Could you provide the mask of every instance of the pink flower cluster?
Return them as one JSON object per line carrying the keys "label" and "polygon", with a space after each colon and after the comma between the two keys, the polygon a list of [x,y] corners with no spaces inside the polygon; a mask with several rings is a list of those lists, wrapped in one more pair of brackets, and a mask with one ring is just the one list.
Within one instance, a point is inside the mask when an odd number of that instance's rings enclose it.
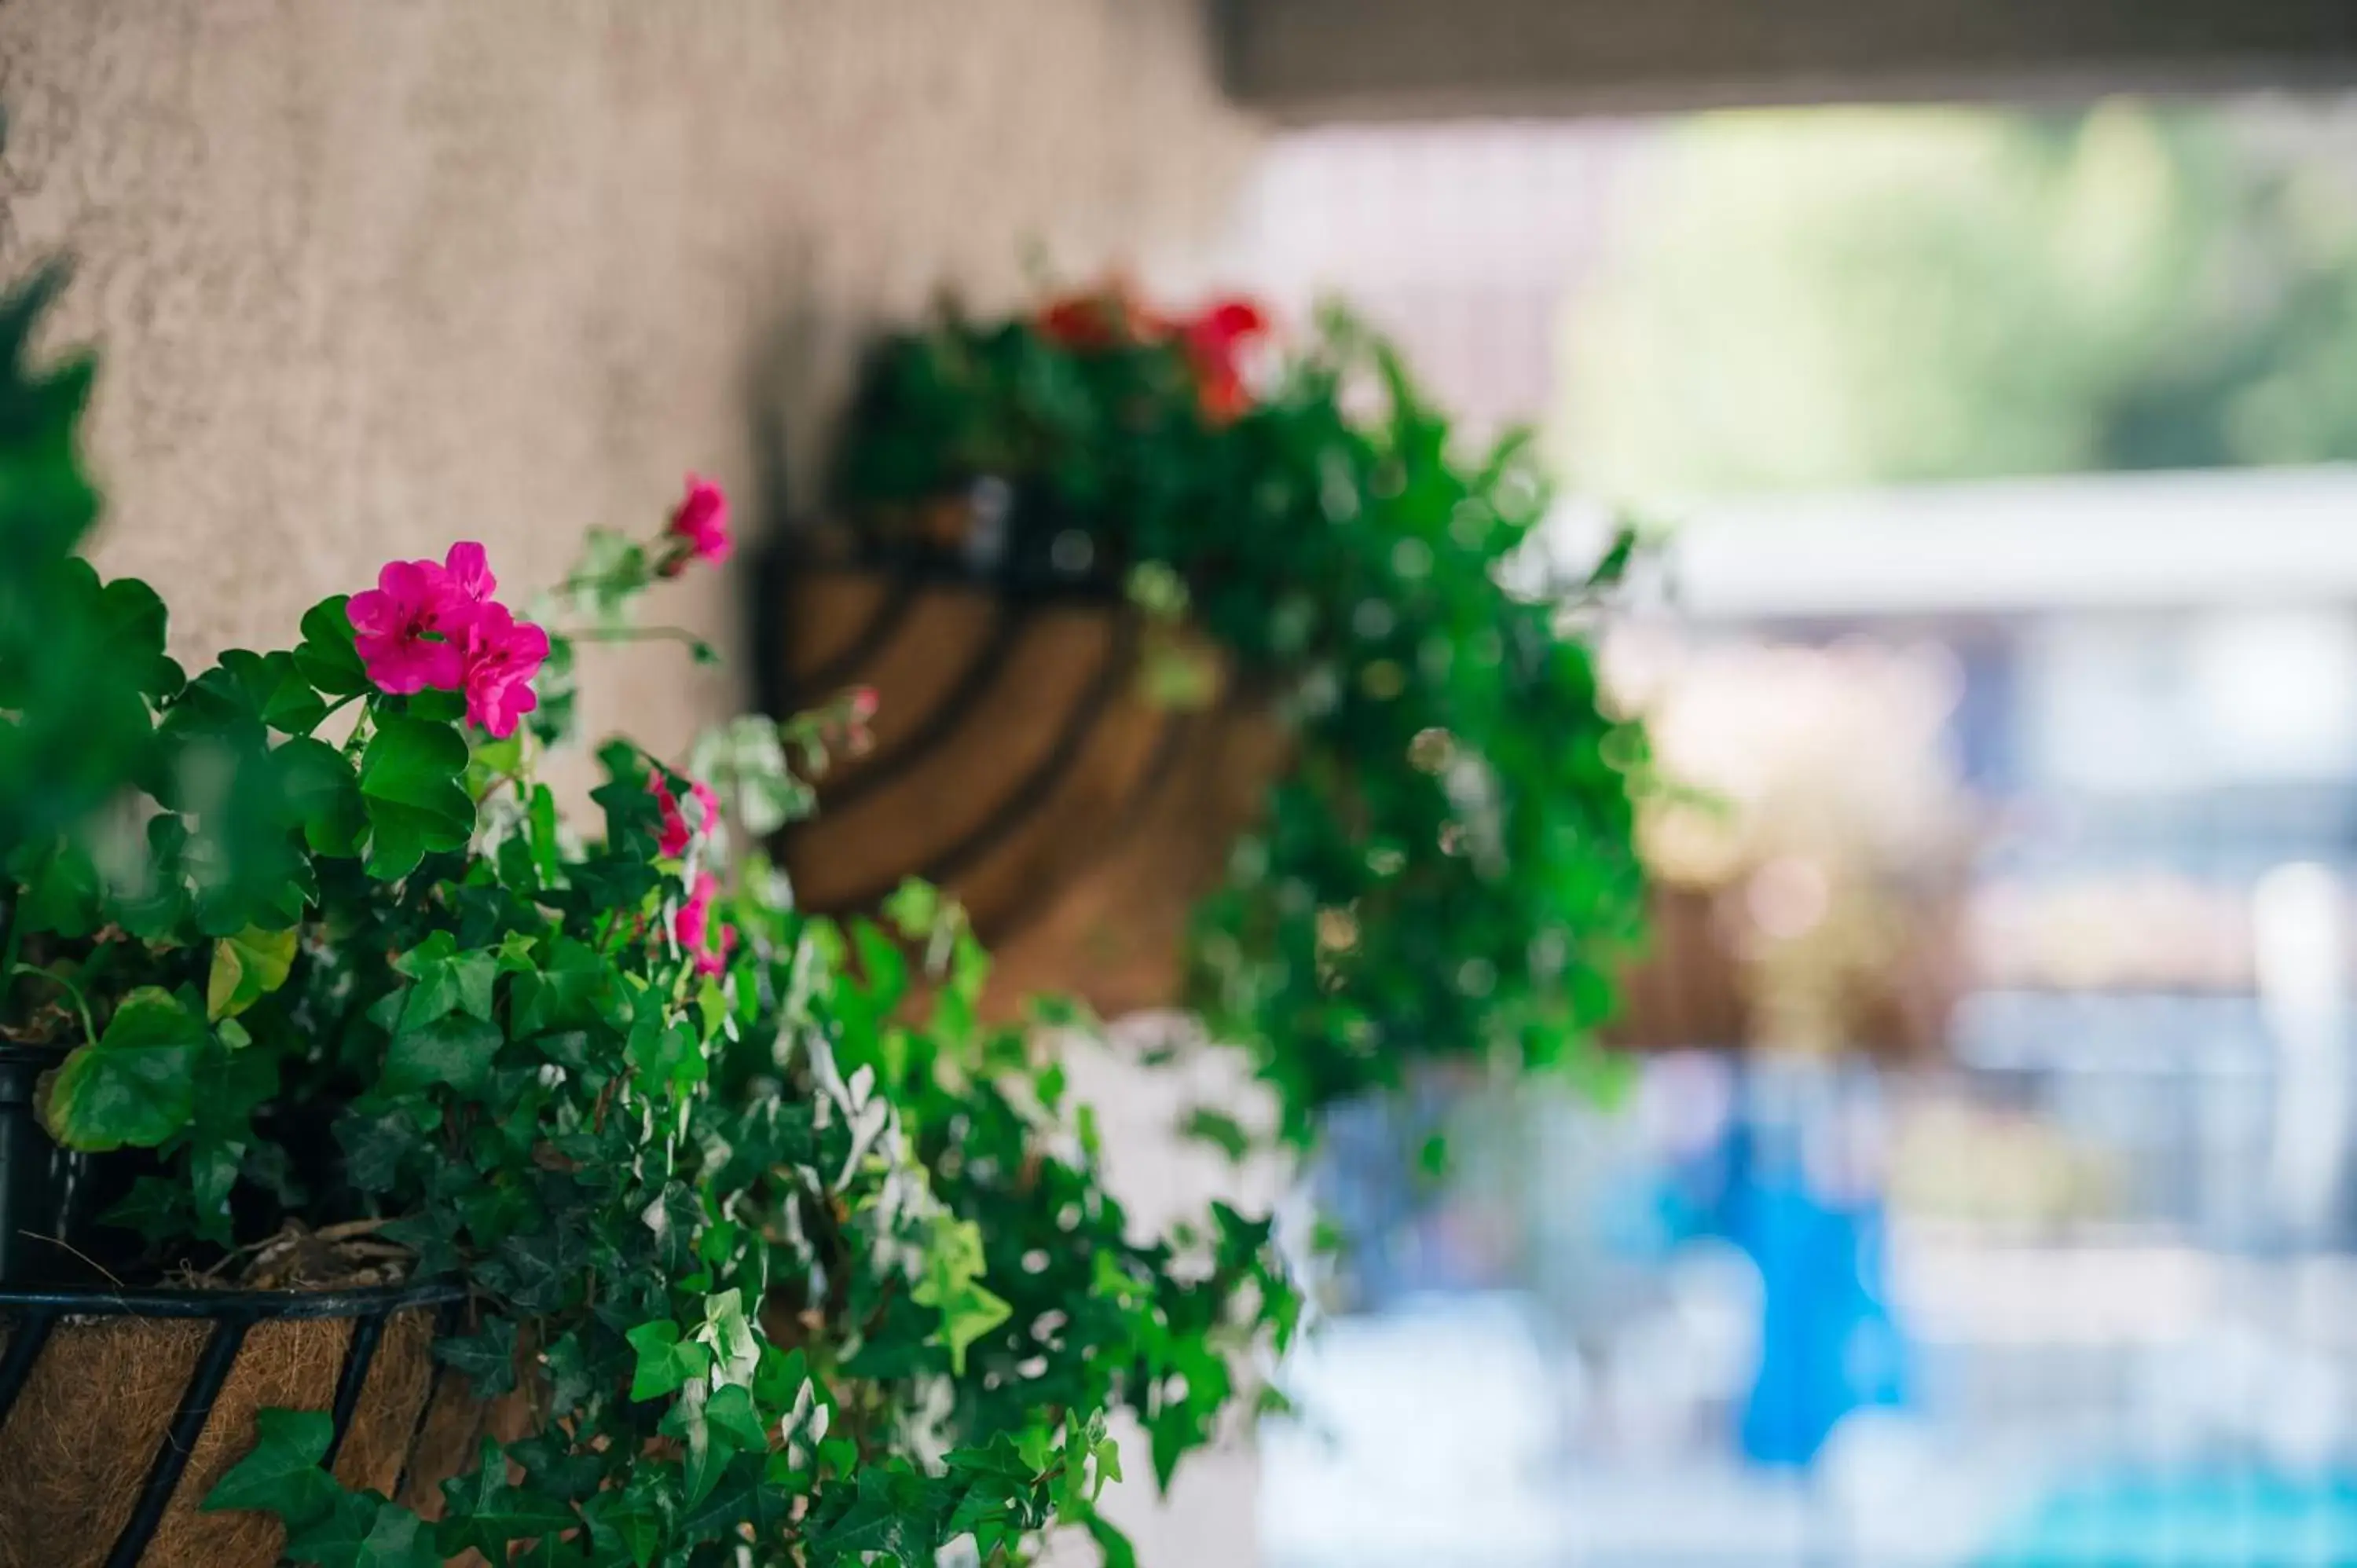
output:
{"label": "pink flower cluster", "polygon": [[410,694],[430,689],[464,693],[468,721],[504,739],[538,701],[531,682],[549,653],[549,639],[541,627],[516,619],[509,609],[491,597],[497,585],[479,542],[454,543],[441,564],[426,560],[388,563],[381,571],[376,588],[351,596],[346,607],[358,651],[370,680],[385,693]]}
{"label": "pink flower cluster", "polygon": [[698,874],[690,895],[674,915],[673,934],[683,949],[693,957],[697,973],[709,976],[722,972],[737,936],[733,926],[713,920],[710,908],[717,890],[716,879],[709,871]]}
{"label": "pink flower cluster", "polygon": [[[673,933],[681,947],[693,957],[697,972],[707,976],[721,973],[737,936],[733,927],[713,921],[710,908],[718,889],[713,874],[699,870],[687,898],[673,915]],[[661,822],[660,851],[666,857],[683,856],[696,839],[712,833],[719,821],[719,804],[713,791],[701,780],[688,779],[688,795],[696,807],[694,822],[660,768],[651,772],[647,785],[658,806]]]}
{"label": "pink flower cluster", "polygon": [[700,780],[689,779],[689,793],[700,811],[700,816],[693,825],[660,769],[650,774],[649,790],[656,799],[661,817],[660,850],[664,856],[676,857],[684,854],[694,838],[709,832],[718,821],[719,805],[712,790]]}
{"label": "pink flower cluster", "polygon": [[699,558],[716,564],[726,562],[732,551],[729,502],[724,490],[715,482],[691,473],[687,478],[684,496],[671,516],[666,532],[673,543],[657,565],[658,574],[665,578],[679,575],[690,559]]}

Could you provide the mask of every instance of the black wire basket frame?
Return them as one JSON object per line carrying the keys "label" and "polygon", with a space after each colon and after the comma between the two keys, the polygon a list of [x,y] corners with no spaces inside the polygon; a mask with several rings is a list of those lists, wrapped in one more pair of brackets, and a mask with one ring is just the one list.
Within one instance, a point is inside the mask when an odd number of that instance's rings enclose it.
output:
{"label": "black wire basket frame", "polygon": [[[57,1324],[62,1319],[121,1317],[199,1320],[212,1325],[147,1472],[132,1511],[104,1561],[105,1568],[133,1568],[148,1547],[248,1333],[263,1322],[350,1318],[354,1323],[331,1399],[332,1436],[321,1467],[332,1467],[356,1411],[386,1325],[396,1314],[425,1307],[438,1308],[440,1330],[448,1331],[467,1294],[463,1283],[446,1279],[323,1292],[146,1289],[111,1290],[0,1288],[0,1316],[11,1330],[0,1359],[0,1429],[5,1425]],[[413,1448],[433,1399],[431,1384],[408,1444]]]}

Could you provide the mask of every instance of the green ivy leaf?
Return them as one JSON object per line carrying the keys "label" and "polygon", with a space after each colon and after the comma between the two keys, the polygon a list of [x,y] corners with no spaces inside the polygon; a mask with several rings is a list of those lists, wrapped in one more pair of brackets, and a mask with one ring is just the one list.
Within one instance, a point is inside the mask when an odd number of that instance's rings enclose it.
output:
{"label": "green ivy leaf", "polygon": [[347,616],[349,596],[338,595],[320,602],[305,614],[299,624],[303,640],[292,655],[297,671],[318,692],[337,698],[364,693],[372,689],[355,645],[355,633]]}
{"label": "green ivy leaf", "polygon": [[463,848],[472,833],[476,808],[460,783],[468,759],[466,740],[451,725],[409,717],[386,715],[381,719],[363,753],[359,785],[371,833],[367,867],[370,876],[393,881],[413,871],[426,853]]}
{"label": "green ivy leaf", "polygon": [[[597,1452],[583,1452],[563,1434],[543,1434],[507,1444],[508,1457],[521,1467],[535,1487],[549,1495],[580,1503],[593,1502],[607,1487],[607,1468]],[[568,1348],[577,1347],[577,1337],[568,1335],[561,1337],[548,1348],[555,1382],[561,1385],[569,1379],[563,1363],[578,1357],[567,1355]],[[643,1481],[633,1479],[633,1495],[644,1498]],[[582,1380],[585,1387],[593,1380],[602,1388],[605,1379]],[[559,1406],[566,1402],[562,1395],[557,1396]]]}
{"label": "green ivy leaf", "polygon": [[[779,1488],[764,1485],[760,1468],[750,1456],[739,1456],[731,1452],[726,1464],[714,1464],[707,1472],[696,1473],[692,1458],[688,1474],[690,1498],[702,1498],[681,1513],[676,1533],[689,1541],[701,1541],[739,1534],[748,1523],[760,1538],[791,1518],[793,1498]],[[709,1494],[695,1489],[709,1477]]]}
{"label": "green ivy leaf", "polygon": [[288,1519],[283,1562],[319,1568],[355,1568],[361,1550],[375,1527],[379,1512],[379,1498],[339,1488],[328,1494],[324,1506],[307,1517]]}
{"label": "green ivy leaf", "polygon": [[882,911],[905,939],[913,941],[925,941],[933,936],[944,916],[946,905],[938,888],[913,878],[903,881],[884,901]]}
{"label": "green ivy leaf", "polygon": [[208,1036],[204,1022],[171,993],[158,987],[141,987],[126,995],[97,1042],[78,1047],[56,1073],[45,1107],[45,1120],[52,1134],[69,1147],[99,1154],[124,1146],[156,1147],[188,1123],[195,1103],[194,1070]]}
{"label": "green ivy leaf", "polygon": [[369,815],[351,764],[339,750],[314,737],[295,737],[276,748],[273,755],[278,766],[289,813],[301,826],[310,849],[322,855],[347,857],[357,854],[369,825]]}
{"label": "green ivy leaf", "polygon": [[706,1322],[696,1337],[713,1351],[715,1380],[732,1385],[749,1385],[758,1371],[760,1347],[744,1306],[740,1289],[731,1288],[715,1294],[706,1304]]}
{"label": "green ivy leaf", "polygon": [[588,1526],[591,1543],[601,1565],[627,1561],[634,1568],[650,1568],[662,1538],[662,1520],[651,1508],[610,1492],[592,1497],[581,1509]]}
{"label": "green ivy leaf", "polygon": [[759,1405],[773,1410],[791,1410],[797,1402],[809,1376],[807,1352],[798,1348],[790,1352],[780,1350],[774,1344],[764,1340],[760,1347],[753,1384],[753,1395]]}
{"label": "green ivy leaf", "polygon": [[465,720],[466,700],[462,692],[429,689],[401,698],[402,709],[410,717],[430,723],[456,725]]}
{"label": "green ivy leaf", "polygon": [[164,603],[149,585],[135,578],[121,578],[105,583],[100,593],[99,624],[104,642],[122,652],[137,671],[138,690],[152,700],[167,700],[179,693],[186,677],[178,664],[166,655],[167,615]]}
{"label": "green ivy leaf", "polygon": [[490,1316],[478,1332],[463,1336],[447,1336],[436,1340],[434,1347],[435,1358],[468,1376],[478,1397],[487,1400],[504,1394],[515,1386],[515,1363],[517,1348],[517,1325],[512,1318]]}
{"label": "green ivy leaf", "polygon": [[226,650],[218,664],[191,680],[167,711],[162,733],[180,743],[218,742],[249,749],[260,745],[265,727],[297,734],[325,710],[315,693],[296,672],[290,654],[263,655],[247,650]]}
{"label": "green ivy leaf", "polygon": [[492,950],[457,951],[454,937],[447,930],[437,930],[420,945],[394,961],[394,970],[414,980],[404,1004],[401,1026],[404,1030],[423,1027],[457,1010],[475,1019],[489,1020],[492,1015],[494,984],[500,966],[500,953]]}
{"label": "green ivy leaf", "polygon": [[242,1013],[264,996],[285,985],[296,950],[297,930],[265,931],[251,926],[215,943],[207,992],[208,1018],[217,1021]]}
{"label": "green ivy leaf", "polygon": [[704,1406],[705,1422],[715,1431],[725,1434],[739,1451],[759,1452],[767,1449],[769,1434],[749,1390],[738,1384],[726,1384],[715,1389]]}
{"label": "green ivy leaf", "polygon": [[582,1288],[582,1271],[587,1262],[579,1223],[565,1224],[560,1217],[558,1223],[519,1231],[501,1238],[491,1259],[480,1266],[482,1280],[508,1297],[511,1305],[528,1313],[554,1312]]}
{"label": "green ivy leaf", "polygon": [[638,1356],[629,1397],[635,1401],[655,1399],[675,1392],[692,1378],[702,1377],[711,1367],[711,1352],[704,1344],[683,1339],[678,1324],[669,1320],[657,1320],[630,1328],[625,1337]]}
{"label": "green ivy leaf", "polygon": [[410,1510],[371,1493],[340,1493],[331,1512],[288,1531],[285,1555],[295,1562],[320,1568],[440,1568],[445,1562],[431,1528]]}
{"label": "green ivy leaf", "polygon": [[525,756],[525,733],[520,730],[502,739],[479,734],[474,738],[471,749],[470,776],[487,785],[498,777],[518,775],[523,767]]}
{"label": "green ivy leaf", "polygon": [[1125,1477],[1122,1470],[1118,1440],[1103,1433],[1101,1415],[1098,1419],[1100,1429],[1091,1443],[1090,1451],[1093,1465],[1094,1477],[1089,1500],[1093,1504],[1105,1484],[1121,1482]]}
{"label": "green ivy leaf", "polygon": [[554,793],[545,784],[534,784],[532,789],[526,811],[526,836],[533,865],[541,887],[554,887],[562,882],[561,843],[557,813]]}
{"label": "green ivy leaf", "polygon": [[445,1518],[436,1536],[442,1554],[452,1557],[470,1549],[479,1550],[493,1562],[507,1562],[506,1545],[514,1541],[551,1539],[580,1528],[582,1521],[573,1509],[530,1487],[507,1484],[507,1461],[497,1443],[486,1437],[482,1442],[477,1466],[465,1475],[442,1483],[447,1503]]}
{"label": "green ivy leaf", "polygon": [[931,1568],[939,1546],[931,1520],[924,1516],[918,1478],[874,1465],[860,1469],[856,1500],[839,1518],[809,1532],[808,1541],[815,1565],[884,1561],[909,1568]]}
{"label": "green ivy leaf", "polygon": [[933,1228],[925,1257],[923,1275],[910,1290],[911,1300],[939,1311],[942,1321],[934,1340],[950,1349],[953,1373],[963,1375],[967,1350],[974,1341],[1006,1320],[1013,1310],[1008,1303],[977,1283],[985,1269],[985,1253],[979,1228],[972,1221],[942,1218]]}
{"label": "green ivy leaf", "polygon": [[390,1191],[398,1178],[404,1157],[420,1146],[418,1134],[404,1116],[344,1116],[336,1122],[335,1138],[344,1153],[346,1176],[362,1194],[378,1195]]}
{"label": "green ivy leaf", "polygon": [[200,1128],[188,1153],[188,1174],[193,1226],[199,1238],[226,1246],[232,1240],[229,1197],[240,1176],[250,1144],[207,1133]]}
{"label": "green ivy leaf", "polygon": [[889,1014],[907,993],[909,979],[908,960],[896,943],[870,920],[856,919],[850,923],[850,933],[865,981],[879,1014]]}
{"label": "green ivy leaf", "polygon": [[605,1020],[605,1001],[610,983],[610,972],[605,959],[588,944],[571,938],[560,938],[554,942],[545,968],[535,973],[520,974],[516,980],[511,1015],[519,1037],[557,1029],[581,1027]]}
{"label": "green ivy leaf", "polygon": [[1084,1515],[1082,1522],[1101,1553],[1101,1568],[1138,1568],[1135,1549],[1125,1534],[1092,1509]]}
{"label": "green ivy leaf", "polygon": [[87,848],[79,843],[59,840],[21,850],[9,869],[20,890],[15,916],[27,932],[50,932],[71,938],[89,936],[102,925],[102,887],[98,870]]}
{"label": "green ivy leaf", "polygon": [[694,1191],[677,1180],[667,1183],[656,1198],[645,1208],[641,1219],[655,1235],[663,1268],[675,1274],[686,1272],[694,1261],[694,1239],[705,1219],[703,1206]]}
{"label": "green ivy leaf", "polygon": [[325,704],[310,682],[302,676],[291,653],[281,651],[261,654],[233,648],[221,655],[219,669],[242,687],[246,703],[268,728],[291,736],[307,734],[325,714]]}
{"label": "green ivy leaf", "polygon": [[504,1036],[497,1024],[455,1012],[420,1027],[398,1029],[387,1047],[380,1086],[388,1094],[413,1093],[440,1084],[466,1095],[479,1094],[490,1080],[493,1062]]}
{"label": "green ivy leaf", "polygon": [[966,1353],[973,1343],[1007,1320],[1012,1309],[1008,1303],[983,1286],[974,1283],[929,1304],[939,1307],[942,1318],[939,1338],[951,1351],[953,1373],[963,1375]]}
{"label": "green ivy leaf", "polygon": [[739,1451],[725,1434],[716,1432],[705,1417],[706,1400],[696,1398],[693,1391],[673,1406],[660,1430],[681,1440],[684,1450],[682,1472],[686,1504],[692,1509],[714,1496]]}
{"label": "green ivy leaf", "polygon": [[218,1481],[200,1505],[207,1511],[255,1510],[274,1512],[292,1522],[326,1513],[341,1488],[321,1466],[332,1440],[333,1423],[328,1412],[264,1408],[255,1413],[256,1441],[253,1449]]}
{"label": "green ivy leaf", "polygon": [[195,1223],[191,1196],[187,1185],[151,1176],[137,1176],[127,1194],[101,1216],[101,1223],[134,1230],[150,1242],[166,1240],[190,1228]]}
{"label": "green ivy leaf", "polygon": [[1235,1117],[1209,1106],[1198,1106],[1191,1109],[1180,1124],[1181,1136],[1212,1144],[1232,1162],[1242,1162],[1251,1151],[1252,1136]]}
{"label": "green ivy leaf", "polygon": [[683,1021],[667,1022],[659,1013],[649,1011],[634,1022],[626,1048],[631,1063],[646,1081],[650,1091],[660,1090],[669,1091],[684,1090],[707,1077],[708,1067],[694,1031]]}

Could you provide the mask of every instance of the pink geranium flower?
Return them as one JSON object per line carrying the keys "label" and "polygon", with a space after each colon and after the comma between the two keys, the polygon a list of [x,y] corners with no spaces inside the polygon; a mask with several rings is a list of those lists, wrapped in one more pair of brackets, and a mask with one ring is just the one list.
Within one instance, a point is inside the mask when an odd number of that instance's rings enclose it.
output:
{"label": "pink geranium flower", "polygon": [[656,799],[662,822],[659,849],[664,856],[676,857],[684,854],[695,834],[709,832],[718,820],[718,803],[713,792],[700,780],[690,780],[690,794],[700,809],[699,820],[693,825],[660,770],[650,774],[649,788]]}
{"label": "pink geranium flower", "polygon": [[382,566],[376,588],[350,596],[346,616],[355,633],[355,645],[371,682],[387,693],[410,694],[430,688],[447,690],[460,685],[464,651],[457,636],[466,618],[445,567],[429,561],[395,561]]}
{"label": "pink geranium flower", "polygon": [[450,602],[455,606],[471,607],[490,602],[498,584],[490,569],[484,546],[475,542],[459,542],[452,544],[446,556],[444,570],[450,590]]}
{"label": "pink geranium flower", "polygon": [[670,519],[667,532],[678,542],[659,566],[662,575],[677,575],[691,556],[718,564],[727,559],[733,547],[730,527],[729,504],[725,491],[716,483],[691,473],[687,478],[685,494]]}
{"label": "pink geranium flower", "polygon": [[722,972],[737,937],[734,929],[723,922],[715,928],[709,908],[716,893],[716,883],[711,872],[699,873],[690,895],[674,915],[673,934],[682,948],[693,957],[697,973],[713,976]]}
{"label": "pink geranium flower", "polygon": [[547,632],[533,623],[516,621],[506,607],[494,602],[481,605],[466,628],[461,680],[468,720],[499,739],[510,736],[522,715],[537,706],[537,697],[530,683],[549,653]]}

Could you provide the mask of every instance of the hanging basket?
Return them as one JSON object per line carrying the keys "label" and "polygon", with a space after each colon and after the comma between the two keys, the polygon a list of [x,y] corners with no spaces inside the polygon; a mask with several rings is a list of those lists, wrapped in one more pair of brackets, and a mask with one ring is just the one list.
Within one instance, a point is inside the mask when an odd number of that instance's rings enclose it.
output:
{"label": "hanging basket", "polygon": [[[1026,587],[982,580],[948,559],[914,556],[885,564],[782,560],[767,580],[765,660],[777,713],[816,703],[852,684],[872,687],[879,696],[874,750],[831,771],[820,785],[822,832],[787,831],[781,854],[803,906],[829,914],[872,912],[905,878],[924,878],[957,895],[996,957],[991,1000],[998,1014],[1039,990],[1078,994],[1107,1015],[1176,1003],[1189,910],[1219,875],[1235,838],[1252,823],[1286,754],[1280,730],[1213,649],[1193,642],[1178,651],[1144,614],[1098,585],[1035,582]],[[1150,660],[1179,651],[1211,677],[1187,703],[1160,701],[1147,691]]]}
{"label": "hanging basket", "polygon": [[254,1413],[266,1406],[329,1411],[335,1434],[328,1463],[345,1484],[412,1500],[436,1477],[410,1474],[428,1425],[451,1425],[451,1412],[474,1405],[458,1378],[436,1375],[430,1349],[436,1334],[452,1323],[466,1293],[456,1283],[432,1282],[342,1291],[0,1289],[0,1568],[270,1568],[285,1543],[280,1521],[267,1513],[201,1511],[200,1501],[255,1441]]}

